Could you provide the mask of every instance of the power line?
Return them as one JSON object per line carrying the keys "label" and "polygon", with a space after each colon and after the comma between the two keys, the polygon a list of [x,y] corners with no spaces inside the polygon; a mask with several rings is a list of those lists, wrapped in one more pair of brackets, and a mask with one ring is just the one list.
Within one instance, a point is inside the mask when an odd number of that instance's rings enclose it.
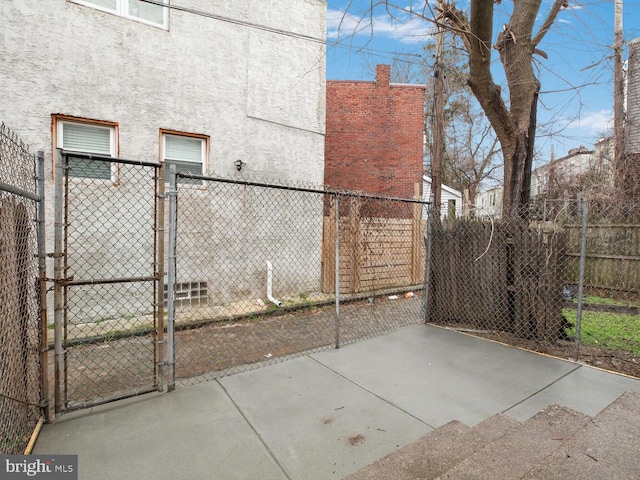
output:
{"label": "power line", "polygon": [[161,0],[139,0],[145,3],[151,4],[168,8],[170,9],[184,12],[203,17],[209,18],[246,27],[266,31],[272,33],[310,41],[322,44],[326,44],[325,38],[320,38],[298,33],[283,30],[255,23],[224,16],[204,11],[172,4],[165,3]]}
{"label": "power line", "polygon": [[[400,56],[422,58],[420,54],[415,54],[383,50],[362,46],[347,45],[337,41],[327,41],[326,39],[279,29],[247,21],[237,19],[196,9],[165,3],[161,0],[139,0],[145,3],[160,6],[187,13],[224,22],[268,32],[276,34],[309,41],[331,47],[342,48],[359,52],[364,52],[384,57],[387,56]],[[408,60],[398,60],[409,63],[418,64],[420,62],[412,62]]]}

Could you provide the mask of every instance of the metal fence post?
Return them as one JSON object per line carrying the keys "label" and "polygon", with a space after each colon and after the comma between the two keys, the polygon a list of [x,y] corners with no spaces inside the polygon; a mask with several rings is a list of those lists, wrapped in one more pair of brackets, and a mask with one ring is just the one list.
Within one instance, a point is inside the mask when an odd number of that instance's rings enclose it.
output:
{"label": "metal fence post", "polygon": [[578,300],[576,322],[576,333],[575,360],[579,361],[580,336],[582,315],[583,299],[584,276],[586,256],[587,219],[588,213],[588,202],[586,198],[580,200],[580,204],[582,216],[582,223],[580,243],[579,275],[578,282]]}
{"label": "metal fence post", "polygon": [[425,262],[424,292],[423,307],[422,307],[424,323],[429,323],[429,303],[430,285],[431,263],[432,239],[433,228],[432,227],[432,218],[433,210],[431,205],[428,210],[427,221],[426,255]]}
{"label": "metal fence post", "polygon": [[177,229],[177,178],[175,165],[170,165],[169,176],[169,190],[167,195],[169,199],[169,233],[168,244],[167,293],[166,297],[167,303],[167,349],[166,353],[167,379],[167,390],[171,391],[175,390],[175,299],[176,277],[176,251]]}
{"label": "metal fence post", "polygon": [[158,169],[156,169],[156,200],[157,204],[156,215],[156,225],[157,247],[155,254],[156,256],[156,293],[155,297],[157,322],[155,330],[156,354],[156,379],[158,391],[163,391],[166,384],[166,353],[164,311],[164,285],[165,267],[164,263],[165,255],[165,164],[163,161]]}
{"label": "metal fence post", "polygon": [[46,296],[47,292],[46,252],[45,215],[44,151],[38,150],[36,158],[36,170],[37,192],[39,199],[37,205],[37,245],[39,280],[39,310],[40,332],[40,348],[41,402],[46,422],[53,421],[49,400],[50,394],[48,360],[48,331],[47,308]]}
{"label": "metal fence post", "polygon": [[61,414],[66,401],[64,385],[65,380],[63,340],[64,318],[63,311],[64,307],[63,290],[62,282],[65,274],[63,258],[65,254],[63,250],[64,232],[64,208],[63,189],[65,170],[61,150],[56,148],[55,155],[55,167],[54,184],[55,190],[54,223],[54,327],[55,365],[55,414]]}
{"label": "metal fence post", "polygon": [[334,195],[335,200],[334,204],[335,212],[335,308],[336,312],[335,333],[335,349],[340,348],[340,280],[339,276],[340,260],[340,235],[339,222],[340,218],[339,209],[339,195]]}

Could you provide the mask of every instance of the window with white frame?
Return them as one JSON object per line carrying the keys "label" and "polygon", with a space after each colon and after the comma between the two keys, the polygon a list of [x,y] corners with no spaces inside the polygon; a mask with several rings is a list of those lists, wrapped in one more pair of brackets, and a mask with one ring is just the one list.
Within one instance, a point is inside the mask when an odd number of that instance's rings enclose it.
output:
{"label": "window with white frame", "polygon": [[[109,125],[67,120],[57,120],[57,146],[63,150],[111,157],[116,157],[116,125]],[[112,180],[111,162],[70,157],[69,164],[69,176],[83,178]]]}
{"label": "window with white frame", "polygon": [[[70,0],[76,3],[93,7],[100,10],[115,14],[120,16],[163,28],[167,28],[168,24],[168,17],[167,8],[160,5],[139,0]],[[167,4],[169,0],[161,0],[163,3]]]}
{"label": "window with white frame", "polygon": [[[166,164],[166,168],[167,180],[170,165],[175,165],[177,172],[189,174],[203,175],[205,171],[205,166],[207,146],[206,137],[163,133],[163,158]],[[201,184],[201,181],[196,179],[180,178],[180,183],[193,184]]]}

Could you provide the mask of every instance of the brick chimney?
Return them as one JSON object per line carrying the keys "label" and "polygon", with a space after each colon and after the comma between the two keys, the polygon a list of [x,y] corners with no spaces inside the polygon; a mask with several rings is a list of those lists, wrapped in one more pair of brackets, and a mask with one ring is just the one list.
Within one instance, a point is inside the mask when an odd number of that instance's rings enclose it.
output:
{"label": "brick chimney", "polygon": [[376,67],[376,82],[377,86],[389,86],[390,82],[390,65],[384,64],[378,64]]}

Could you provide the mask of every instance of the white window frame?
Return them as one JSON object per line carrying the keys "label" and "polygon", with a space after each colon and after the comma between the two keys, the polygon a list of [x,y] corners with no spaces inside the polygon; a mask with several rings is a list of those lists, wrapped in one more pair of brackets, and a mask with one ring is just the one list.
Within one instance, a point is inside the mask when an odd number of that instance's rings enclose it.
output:
{"label": "white window frame", "polygon": [[[116,0],[116,9],[114,10],[97,5],[89,0],[70,0],[71,2],[86,6],[97,10],[112,14],[148,25],[168,30],[168,7],[163,7],[163,24],[157,23],[138,17],[129,14],[129,0]],[[170,0],[159,0],[168,5]]]}
{"label": "white window frame", "polygon": [[[75,119],[59,118],[56,121],[56,147],[75,152],[105,156],[117,158],[117,132],[116,125]],[[65,125],[81,125],[108,130],[110,134],[109,145],[109,153],[84,150],[80,150],[70,147],[65,149],[64,140],[64,129]],[[110,181],[117,182],[117,170],[113,162],[110,166],[110,178],[94,177],[79,175],[74,175],[72,178],[101,181],[109,180]]]}
{"label": "white window frame", "polygon": [[[165,176],[168,180],[169,166],[172,160],[180,161],[176,159],[166,159],[166,141],[168,137],[175,137],[186,138],[200,141],[201,144],[200,157],[201,170],[200,175],[207,175],[207,163],[208,141],[208,137],[203,135],[190,134],[163,130],[161,132],[162,138],[161,147],[162,145],[161,155],[162,161],[166,163],[165,170]],[[198,180],[179,179],[180,183],[188,184],[200,187],[202,186],[202,182]]]}

